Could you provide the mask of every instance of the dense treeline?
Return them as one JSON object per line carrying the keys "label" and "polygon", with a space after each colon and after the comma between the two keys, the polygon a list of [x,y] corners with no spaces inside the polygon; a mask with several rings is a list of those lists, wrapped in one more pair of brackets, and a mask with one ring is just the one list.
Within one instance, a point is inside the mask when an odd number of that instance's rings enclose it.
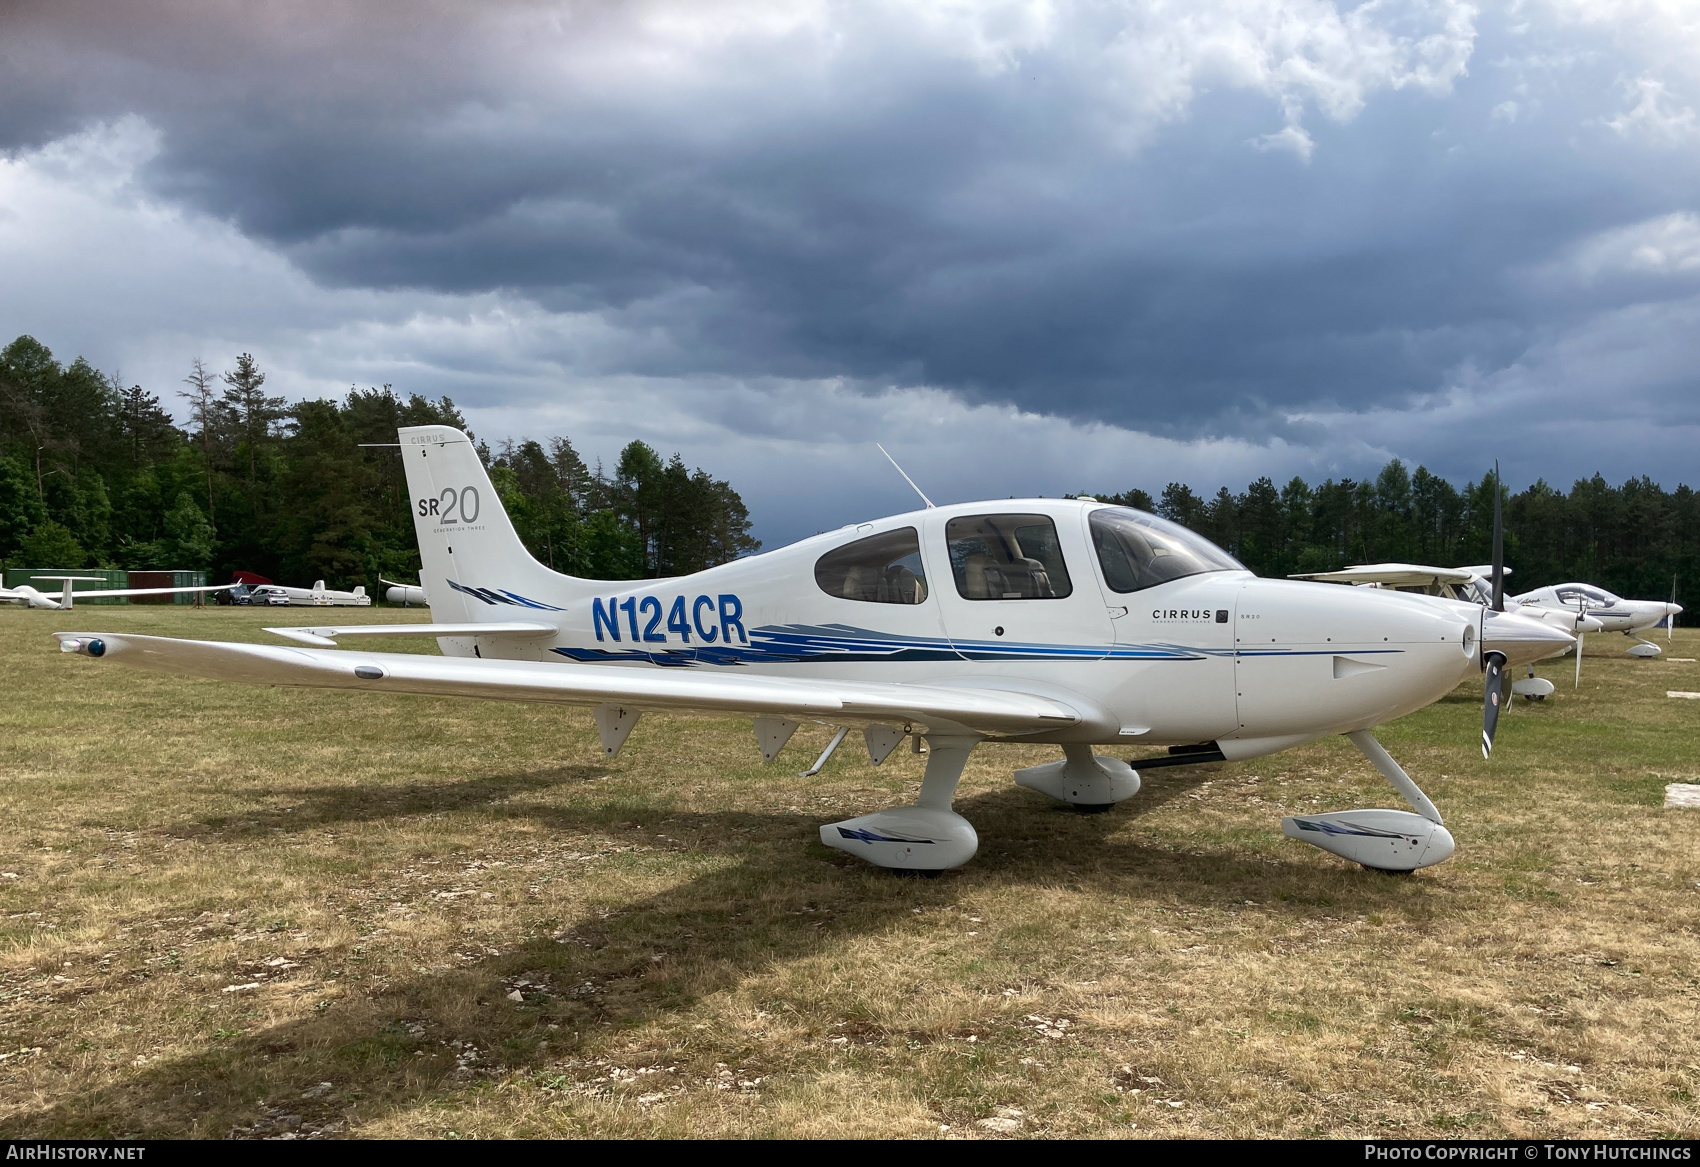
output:
{"label": "dense treeline", "polygon": [[[1265,476],[1235,495],[1225,487],[1203,499],[1182,483],[1169,483],[1156,499],[1138,489],[1097,498],[1154,511],[1211,538],[1260,575],[1277,576],[1387,560],[1454,567],[1491,561],[1493,484],[1490,474],[1460,489],[1420,467],[1413,473],[1395,459],[1373,480],[1330,479],[1315,487],[1296,477],[1279,489]],[[1700,572],[1700,501],[1686,484],[1669,493],[1644,476],[1614,487],[1598,476],[1575,482],[1568,494],[1540,480],[1522,492],[1504,495],[1506,563],[1515,571],[1508,584],[1513,592],[1570,580],[1592,582],[1625,596],[1660,599],[1668,595],[1674,578],[1693,581]]]}
{"label": "dense treeline", "polygon": [[[155,395],[99,372],[81,357],[65,366],[34,339],[22,336],[0,351],[0,560],[21,566],[205,569],[217,581],[242,568],[286,582],[376,587],[377,577],[416,579],[418,554],[400,459],[389,444],[400,426],[437,423],[467,428],[452,400],[397,395],[388,386],[290,405],[265,392],[265,374],[247,353],[222,373],[193,362],[180,392],[189,421],[180,429]],[[626,446],[612,474],[588,467],[566,438],[478,447],[520,536],[539,560],[569,574],[620,580],[682,574],[757,550],[746,508],[733,487],[637,441]],[[1492,483],[1487,476],[1460,489],[1420,467],[1413,474],[1395,459],[1373,480],[1275,483],[1262,477],[1237,495],[1224,487],[1208,499],[1172,482],[1155,499],[1139,489],[1098,497],[1154,511],[1208,536],[1260,574],[1273,576],[1388,560],[1450,565],[1487,562],[1491,553]],[[1686,484],[1669,493],[1645,477],[1614,487],[1597,475],[1563,492],[1542,482],[1506,497],[1507,561],[1515,570],[1514,591],[1570,579],[1588,580],[1624,594],[1656,598],[1700,572],[1700,503]]]}
{"label": "dense treeline", "polygon": [[[180,393],[189,421],[180,429],[156,396],[95,369],[81,358],[63,366],[46,347],[26,335],[0,350],[0,560],[20,566],[203,569],[219,582],[240,568],[298,586],[322,578],[335,588],[417,577],[419,558],[401,460],[392,446],[402,425],[467,425],[452,401],[399,396],[391,388],[351,390],[344,399],[287,403],[265,391],[265,374],[247,353],[221,374],[194,361]],[[637,441],[626,447],[612,476],[588,468],[566,438],[478,447],[523,540],[540,560],[570,574],[619,580],[695,571],[755,550],[747,510],[733,487]]]}

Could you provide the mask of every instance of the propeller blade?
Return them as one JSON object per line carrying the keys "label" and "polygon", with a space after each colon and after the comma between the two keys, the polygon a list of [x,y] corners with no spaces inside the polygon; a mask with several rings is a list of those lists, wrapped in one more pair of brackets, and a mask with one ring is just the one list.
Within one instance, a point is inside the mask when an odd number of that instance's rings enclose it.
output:
{"label": "propeller blade", "polygon": [[1484,698],[1482,748],[1484,759],[1490,757],[1503,699],[1503,668],[1507,661],[1506,655],[1498,652],[1489,652],[1485,658]]}
{"label": "propeller blade", "polygon": [[[1674,643],[1674,626],[1675,616],[1667,608],[1667,643]],[[1670,604],[1674,609],[1676,602],[1676,594],[1677,576],[1673,574],[1673,583]]]}
{"label": "propeller blade", "polygon": [[1585,634],[1578,633],[1577,638],[1574,688],[1579,688],[1579,683],[1582,660],[1583,647],[1585,642]]}
{"label": "propeller blade", "polygon": [[1492,553],[1492,609],[1497,612],[1504,612],[1503,563],[1503,528],[1499,465],[1496,459],[1494,475],[1493,542]]}

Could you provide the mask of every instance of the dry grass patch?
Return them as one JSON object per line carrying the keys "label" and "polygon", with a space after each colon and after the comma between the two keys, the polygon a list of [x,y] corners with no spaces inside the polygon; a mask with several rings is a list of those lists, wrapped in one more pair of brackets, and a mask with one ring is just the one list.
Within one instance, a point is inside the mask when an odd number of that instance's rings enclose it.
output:
{"label": "dry grass patch", "polygon": [[[1628,659],[1613,638],[1594,637],[1580,693],[1556,663],[1557,697],[1510,714],[1491,765],[1476,757],[1479,686],[1387,729],[1383,739],[1443,809],[1460,845],[1455,860],[1407,879],[1371,875],[1278,835],[1281,813],[1390,803],[1391,792],[1344,741],[1202,772],[1153,771],[1142,794],[1107,816],[1077,816],[1011,784],[1010,769],[1050,757],[1045,748],[986,748],[974,755],[958,802],[983,839],[973,864],[937,880],[899,880],[818,844],[818,824],[912,798],[922,760],[901,751],[877,771],[848,747],[814,780],[795,777],[830,731],[811,726],[774,766],[763,766],[745,722],[647,716],[619,759],[602,761],[587,712],[560,708],[228,686],[154,676],[52,652],[61,613],[0,610],[8,700],[0,709],[0,1130],[5,1136],[494,1136],[1513,1135],[1696,1135],[1700,812],[1662,809],[1664,783],[1695,780],[1694,704],[1666,700],[1666,688],[1700,689],[1700,666]],[[74,613],[75,626],[255,640],[277,613],[117,608]],[[1674,655],[1700,655],[1700,634],[1683,632]],[[387,609],[340,618],[395,620]]]}

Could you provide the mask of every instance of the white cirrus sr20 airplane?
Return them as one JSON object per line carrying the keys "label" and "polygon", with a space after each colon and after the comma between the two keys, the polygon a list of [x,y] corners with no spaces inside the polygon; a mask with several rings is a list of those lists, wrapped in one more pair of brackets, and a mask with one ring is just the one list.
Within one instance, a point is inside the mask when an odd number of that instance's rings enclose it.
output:
{"label": "white cirrus sr20 airplane", "polygon": [[[1105,810],[1140,790],[1136,768],[1093,747],[1170,747],[1137,767],[1255,758],[1327,735],[1347,734],[1417,812],[1373,809],[1289,817],[1284,832],[1371,868],[1408,871],[1447,859],[1455,846],[1432,803],[1371,736],[1372,727],[1426,706],[1485,668],[1484,747],[1497,723],[1501,669],[1563,651],[1573,637],[1545,622],[1448,599],[1257,578],[1203,538],[1148,514],[1087,500],[1023,499],[933,507],[839,530],[680,578],[601,582],[555,574],[525,551],[465,434],[430,425],[399,431],[434,624],[273,628],[299,644],[275,647],[93,632],[57,633],[63,651],[172,672],[233,681],[589,705],[606,754],[617,753],[643,711],[680,710],[752,716],[758,748],[771,762],[804,719],[838,727],[832,743],[806,774],[817,772],[850,729],[859,727],[876,766],[908,738],[928,755],[917,803],[822,826],[821,842],[888,868],[930,873],[967,863],[979,846],[974,827],[950,808],[968,755],[983,742],[1044,743],[1060,747],[1060,760],[1016,771],[1015,781],[1087,811]],[[442,657],[336,648],[338,642],[386,634],[435,636]]]}

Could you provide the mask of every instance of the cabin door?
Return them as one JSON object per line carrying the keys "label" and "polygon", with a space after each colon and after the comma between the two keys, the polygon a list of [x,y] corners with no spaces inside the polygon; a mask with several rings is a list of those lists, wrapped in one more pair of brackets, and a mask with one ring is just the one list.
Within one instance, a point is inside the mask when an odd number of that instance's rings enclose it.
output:
{"label": "cabin door", "polygon": [[1008,510],[989,509],[972,515],[930,516],[927,534],[935,586],[946,631],[959,657],[973,661],[1066,663],[1103,660],[1114,636],[1104,598],[1088,559],[1089,548],[1078,513],[1066,513],[1059,519],[1012,504]]}

